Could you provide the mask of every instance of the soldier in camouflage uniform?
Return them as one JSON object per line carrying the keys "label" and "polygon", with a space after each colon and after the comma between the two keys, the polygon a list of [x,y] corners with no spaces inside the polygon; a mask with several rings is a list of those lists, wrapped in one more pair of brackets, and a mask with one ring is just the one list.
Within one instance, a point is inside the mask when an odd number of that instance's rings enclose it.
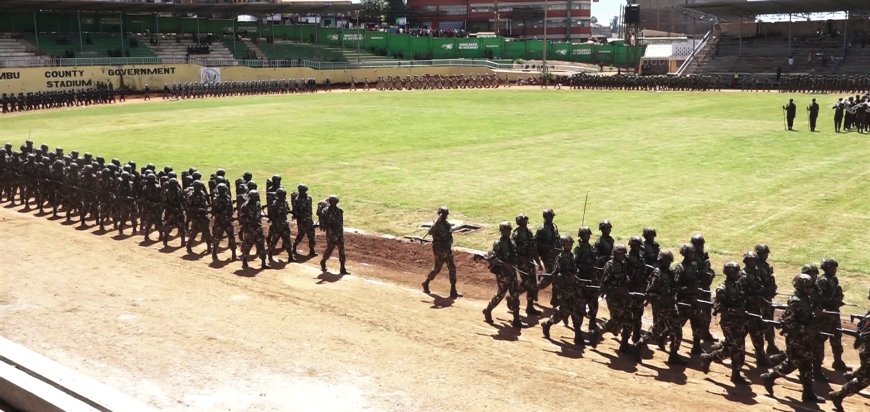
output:
{"label": "soldier in camouflage uniform", "polygon": [[[708,253],[704,250],[705,244],[705,238],[700,234],[694,234],[691,239],[691,243],[695,249],[695,258],[699,272],[699,288],[704,291],[700,291],[699,298],[706,301],[710,301],[711,297],[710,288],[715,277],[715,273],[711,266]],[[701,322],[699,326],[702,332],[701,337],[704,341],[711,342],[717,341],[710,333],[710,325],[712,321],[712,308],[709,304],[700,306]]]}
{"label": "soldier in camouflage uniform", "polygon": [[655,240],[657,234],[655,229],[651,227],[647,227],[643,229],[643,243],[642,247],[644,260],[647,265],[655,266],[658,260],[660,248],[659,244]]}
{"label": "soldier in camouflage uniform", "polygon": [[787,375],[796,369],[799,369],[799,379],[803,387],[802,396],[802,401],[808,403],[820,403],[825,401],[814,393],[813,386],[813,368],[815,352],[814,346],[818,336],[816,317],[817,308],[812,299],[815,288],[813,280],[809,275],[803,274],[796,276],[793,282],[795,289],[794,295],[789,299],[786,310],[781,316],[780,321],[786,340],[786,357],[784,361],[768,372],[761,375],[765,388],[769,394],[773,396],[773,386],[777,378]]}
{"label": "soldier in camouflage uniform", "polygon": [[512,229],[510,223],[506,221],[499,225],[501,237],[493,243],[492,249],[489,253],[487,259],[490,264],[490,271],[496,275],[497,287],[497,292],[483,311],[484,316],[487,323],[493,323],[492,310],[508,295],[508,308],[513,315],[512,326],[516,328],[522,328],[519,316],[519,298],[516,269],[517,257],[517,250],[511,238]]}
{"label": "soldier in camouflage uniform", "polygon": [[267,248],[270,262],[274,262],[273,255],[274,249],[280,239],[284,248],[288,254],[288,261],[292,262],[297,259],[293,251],[291,232],[288,217],[290,210],[286,197],[286,190],[283,188],[278,188],[274,194],[274,199],[268,209],[270,223]]}
{"label": "soldier in camouflage uniform", "polygon": [[672,252],[666,250],[659,253],[658,260],[648,282],[646,290],[647,299],[651,302],[654,322],[652,328],[646,333],[641,338],[635,345],[635,360],[640,362],[642,351],[649,342],[659,342],[663,350],[664,339],[670,338],[670,344],[669,357],[667,363],[673,365],[683,365],[687,362],[678,355],[678,351],[682,338],[682,329],[676,297],[677,286],[674,272],[669,268],[674,259]]}
{"label": "soldier in camouflage uniform", "polygon": [[452,250],[453,239],[451,226],[447,220],[449,213],[449,209],[445,206],[438,208],[438,218],[429,229],[428,234],[432,236],[432,244],[435,260],[434,267],[427,276],[426,280],[422,283],[423,293],[430,293],[429,284],[437,275],[440,271],[443,265],[447,265],[449,279],[451,284],[450,298],[457,298],[461,296],[456,288],[456,270]]}
{"label": "soldier in camouflage uniform", "polygon": [[[756,244],[755,251],[758,258],[758,272],[765,286],[764,298],[768,301],[772,303],[777,291],[777,287],[773,268],[768,261],[770,251],[768,245],[764,244]],[[764,338],[767,343],[766,354],[769,355],[782,352],[775,344],[775,331],[773,326],[765,324]],[[765,305],[762,309],[761,315],[768,320],[773,320],[774,312],[773,306],[769,305]]]}
{"label": "soldier in camouflage uniform", "polygon": [[[844,298],[843,291],[836,276],[838,268],[838,262],[832,258],[824,258],[820,265],[824,274],[817,279],[816,286],[818,297],[818,302],[822,309],[831,312],[839,312]],[[831,366],[836,370],[842,371],[846,370],[846,366],[842,359],[843,350],[841,334],[836,330],[840,328],[840,316],[827,315],[820,318],[821,325],[820,330],[834,335],[830,337],[822,335],[822,343],[817,347],[816,363],[813,370],[820,370],[824,357],[824,341],[829,339],[834,361]]]}
{"label": "soldier in camouflage uniform", "polygon": [[187,252],[193,255],[192,244],[197,235],[201,233],[207,248],[207,253],[212,253],[212,238],[209,226],[208,209],[208,197],[205,191],[205,184],[199,180],[194,180],[191,185],[191,190],[187,198],[187,215],[190,225],[187,238]]}
{"label": "soldier in camouflage uniform", "polygon": [[[765,285],[758,268],[758,255],[753,251],[748,251],[744,255],[743,259],[744,267],[740,272],[738,281],[745,296],[746,302],[745,308],[748,312],[762,316],[763,308],[771,306],[765,298]],[[756,364],[759,369],[767,368],[769,364],[764,349],[764,331],[767,327],[760,317],[752,317],[746,320],[746,331],[749,335],[755,351]]]}
{"label": "soldier in camouflage uniform", "polygon": [[[847,376],[847,383],[846,381],[839,391],[832,391],[828,394],[836,409],[835,410],[841,412],[843,411],[842,402],[844,398],[850,395],[856,394],[870,385],[870,310],[868,310],[864,317],[858,324],[856,329],[857,333],[853,347],[858,350],[860,362],[860,367],[851,376]],[[870,300],[870,293],[868,293],[868,300]]]}
{"label": "soldier in camouflage uniform", "polygon": [[[629,282],[628,287],[629,292],[634,292],[640,294],[645,294],[648,283],[648,270],[641,250],[642,242],[640,238],[636,236],[632,236],[629,241],[629,250],[627,258],[627,266]],[[642,321],[645,305],[645,299],[636,298],[630,300],[630,309],[632,313],[632,320],[633,324],[632,333],[632,343],[636,343],[641,338],[642,330]]]}
{"label": "soldier in camouflage uniform", "polygon": [[239,210],[239,218],[241,230],[244,234],[242,238],[241,250],[243,270],[248,268],[248,259],[251,248],[256,246],[256,252],[261,261],[261,269],[269,268],[266,262],[265,241],[262,225],[262,211],[259,194],[256,190],[250,190],[247,194],[246,200]]}
{"label": "soldier in camouflage uniform", "polygon": [[605,264],[601,285],[602,293],[607,303],[610,317],[601,330],[617,335],[621,335],[621,340],[619,351],[623,353],[634,353],[628,342],[633,328],[633,314],[631,309],[632,297],[629,290],[630,282],[630,276],[628,262],[626,258],[627,251],[624,244],[618,244],[613,247],[613,258]]}
{"label": "soldier in camouflage uniform", "polygon": [[308,187],[304,184],[299,184],[297,187],[298,192],[291,194],[292,211],[297,227],[297,235],[293,243],[293,254],[298,255],[296,248],[302,242],[303,238],[307,236],[308,240],[309,250],[308,256],[316,256],[315,247],[315,232],[314,228],[312,199],[308,194]]}
{"label": "soldier in camouflage uniform", "polygon": [[80,181],[79,196],[82,206],[79,216],[80,227],[84,227],[87,217],[89,216],[98,222],[100,211],[97,194],[97,188],[96,177],[92,164],[86,164],[82,169]]}
{"label": "soldier in camouflage uniform", "polygon": [[321,269],[325,274],[326,270],[326,263],[335,248],[338,249],[341,275],[349,274],[346,268],[346,259],[344,243],[344,239],[343,210],[338,206],[339,198],[333,194],[326,201],[326,205],[319,217],[321,230],[326,231],[327,245],[320,263]]}
{"label": "soldier in camouflage uniform", "polygon": [[73,213],[83,214],[81,201],[79,195],[80,180],[79,169],[79,165],[76,163],[70,163],[64,178],[64,191],[66,222],[71,222]]}
{"label": "soldier in camouflage uniform", "polygon": [[596,262],[595,251],[593,247],[589,242],[591,235],[591,229],[587,226],[581,226],[578,230],[578,238],[580,239],[573,251],[576,266],[578,271],[580,302],[582,302],[582,307],[581,311],[586,314],[589,320],[591,334],[596,335],[600,333],[598,327],[597,319],[598,305],[598,300],[600,293],[600,285],[599,272],[595,267]]}
{"label": "soldier in camouflage uniform", "polygon": [[612,258],[612,253],[615,241],[613,237],[610,234],[612,230],[612,224],[607,220],[602,220],[599,224],[599,229],[601,234],[594,244],[596,254],[597,264],[599,268],[603,268],[608,261]]}
{"label": "soldier in camouflage uniform", "polygon": [[138,213],[136,201],[134,184],[131,175],[126,171],[121,173],[120,177],[117,182],[116,208],[117,212],[117,223],[119,234],[123,236],[124,227],[129,220],[134,234],[138,233],[138,222],[137,217]]}
{"label": "soldier in camouflage uniform", "polygon": [[535,309],[533,305],[537,298],[537,286],[536,263],[538,269],[543,269],[542,264],[538,254],[537,247],[532,233],[528,228],[528,217],[524,214],[519,214],[515,219],[517,226],[513,231],[511,238],[517,250],[517,260],[516,267],[520,274],[521,282],[519,289],[519,294],[526,293],[527,301],[526,314],[529,316],[537,316],[542,313]]}
{"label": "soldier in camouflage uniform", "polygon": [[700,342],[703,334],[702,321],[702,310],[701,305],[698,301],[699,295],[700,275],[695,256],[695,247],[689,244],[683,244],[680,249],[680,253],[683,257],[683,260],[677,264],[674,270],[677,287],[677,298],[681,325],[685,325],[686,321],[690,321],[693,337],[693,343],[691,351],[691,355],[700,355],[702,351]]}
{"label": "soldier in camouflage uniform", "polygon": [[[574,240],[568,235],[560,236],[560,242],[562,247],[551,276],[555,277],[553,281],[560,292],[558,296],[558,302],[551,317],[542,324],[544,338],[550,339],[550,327],[570,317],[574,331],[574,344],[580,346],[584,345],[581,329],[584,315],[584,305],[580,291],[580,284],[577,269],[571,249]],[[594,346],[597,342],[597,336],[593,335],[589,340]]]}
{"label": "soldier in camouflage uniform", "polygon": [[[542,214],[544,222],[536,231],[534,240],[538,249],[538,254],[542,262],[544,271],[551,274],[555,268],[556,260],[560,254],[558,244],[560,237],[558,228],[553,222],[555,214],[552,209],[545,209]],[[553,281],[552,276],[544,276],[538,284],[538,290],[544,289]],[[551,306],[555,307],[558,301],[558,287],[551,291]]]}
{"label": "soldier in camouflage uniform", "polygon": [[748,332],[747,325],[747,297],[743,289],[743,285],[740,280],[745,274],[741,275],[739,265],[733,261],[729,261],[724,266],[723,271],[726,275],[726,280],[716,289],[714,304],[715,312],[720,314],[720,326],[725,336],[725,341],[719,348],[709,353],[705,353],[701,355],[702,370],[705,374],[709,372],[710,364],[714,361],[719,361],[731,357],[731,382],[738,385],[745,385],[750,384],[741,373],[745,358],[745,338]]}
{"label": "soldier in camouflage uniform", "polygon": [[228,239],[229,247],[232,252],[232,260],[237,260],[236,249],[236,243],[233,222],[233,208],[231,196],[229,192],[229,188],[226,183],[220,183],[215,186],[217,190],[213,193],[212,210],[213,219],[212,232],[213,245],[212,248],[212,258],[214,262],[218,260],[217,254],[218,246],[225,234]]}
{"label": "soldier in camouflage uniform", "polygon": [[146,241],[150,241],[149,237],[152,227],[156,228],[158,235],[158,241],[162,239],[164,235],[163,224],[161,215],[162,211],[161,200],[161,192],[157,178],[153,173],[148,173],[145,178],[145,183],[143,188],[141,206],[140,210],[144,237]]}
{"label": "soldier in camouflage uniform", "polygon": [[169,178],[164,186],[162,194],[163,216],[163,243],[164,247],[168,246],[169,233],[176,228],[181,239],[181,246],[186,246],[185,235],[185,222],[182,201],[182,195],[176,178]]}

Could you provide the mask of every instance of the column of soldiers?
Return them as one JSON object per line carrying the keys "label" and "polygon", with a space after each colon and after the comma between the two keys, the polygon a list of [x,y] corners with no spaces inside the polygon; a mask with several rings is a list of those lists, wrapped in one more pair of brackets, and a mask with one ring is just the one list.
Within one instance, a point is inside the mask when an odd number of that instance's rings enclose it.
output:
{"label": "column of soldiers", "polygon": [[573,89],[635,90],[654,91],[704,91],[721,90],[722,85],[718,77],[705,75],[690,75],[680,76],[660,75],[646,76],[624,75],[620,74],[614,75],[599,75],[583,73],[577,73],[570,77],[567,84]]}
{"label": "column of soldiers", "polygon": [[842,75],[791,75],[782,77],[778,83],[780,92],[797,93],[850,93],[856,91],[863,91],[870,90],[870,77],[866,76]]}
{"label": "column of soldiers", "polygon": [[[5,93],[0,96],[0,114],[66,107],[73,107],[112,103],[116,102],[115,92],[111,83],[98,82],[94,87],[70,90],[43,91],[35,92]],[[121,98],[123,102],[123,93]]]}
{"label": "column of soldiers", "polygon": [[[680,247],[681,261],[673,266],[674,256],[671,251],[659,249],[654,228],[643,228],[642,237],[631,236],[628,248],[611,237],[612,224],[606,219],[599,224],[600,236],[594,245],[590,244],[591,230],[587,225],[578,229],[579,243],[575,246],[571,235],[560,235],[553,221],[555,214],[550,208],[543,211],[544,222],[533,236],[528,228],[528,217],[522,213],[516,217],[517,229],[505,220],[499,224],[500,237],[487,254],[477,256],[488,261],[490,270],[496,276],[497,292],[483,311],[485,322],[493,323],[492,312],[506,296],[513,328],[523,327],[519,314],[521,295],[526,293],[529,304],[526,312],[530,318],[539,314],[532,306],[540,289],[552,284],[552,315],[541,324],[544,337],[550,339],[551,327],[571,320],[575,345],[597,345],[603,333],[608,332],[620,337],[619,351],[633,356],[640,363],[647,345],[654,342],[662,351],[669,342],[667,364],[686,365],[687,359],[679,355],[683,326],[690,321],[693,345],[689,354],[700,359],[702,371],[707,374],[712,363],[731,358],[731,382],[742,386],[750,383],[741,373],[745,360],[745,341],[748,334],[753,347],[756,368],[768,371],[762,375],[764,386],[772,396],[775,380],[798,368],[803,389],[802,402],[824,402],[812,391],[813,380],[828,381],[822,370],[825,341],[830,342],[834,360],[831,367],[844,372],[848,369],[842,359],[842,334],[855,336],[855,346],[861,353],[861,367],[854,373],[846,373],[847,384],[827,395],[841,411],[843,397],[856,393],[870,384],[870,320],[869,316],[851,315],[861,320],[856,330],[844,329],[840,324],[843,292],[836,277],[838,262],[830,257],[821,261],[822,276],[814,264],[805,265],[792,282],[795,290],[787,304],[776,304],[773,299],[779,293],[772,265],[768,261],[770,250],[766,244],[759,244],[743,255],[743,268],[733,260],[723,265],[724,281],[714,290],[710,290],[716,275],[710,264],[703,236],[697,233]],[[436,265],[423,284],[423,291],[429,294],[429,283],[445,263],[448,267],[453,291],[455,287],[455,266],[450,249],[452,238],[447,207],[441,207],[431,230]],[[725,339],[719,342],[710,334],[710,322],[717,314]],[[600,296],[607,302],[610,318],[604,321],[597,318],[597,301]],[[641,329],[646,305],[652,306],[652,325],[647,331]],[[775,344],[775,328],[786,337],[786,350],[780,350]],[[590,320],[588,333],[581,330],[584,319]],[[776,310],[782,310],[778,320],[774,319]],[[543,279],[535,287],[534,279]]]}
{"label": "column of soldiers", "polygon": [[[497,88],[508,83],[507,78],[501,80],[496,74],[446,75],[428,75],[386,76],[378,76],[375,83],[376,90],[382,91],[407,90],[461,89],[484,88]],[[363,83],[368,89],[368,79],[366,78]],[[353,81],[352,81],[352,89],[356,88]]]}
{"label": "column of soldiers", "polygon": [[[319,89],[315,78],[298,79],[289,78],[291,79],[271,80],[233,81],[211,82],[207,83],[191,82],[164,84],[161,96],[163,100],[174,99],[195,99],[209,97],[219,97],[249,95],[298,93],[314,93]],[[326,87],[325,83],[322,87]]]}
{"label": "column of soldiers", "polygon": [[[286,251],[289,263],[298,259],[297,247],[306,237],[308,241],[308,256],[315,256],[315,226],[325,232],[327,245],[320,267],[326,272],[326,263],[334,249],[338,249],[341,274],[347,274],[343,235],[343,211],[338,205],[338,197],[332,196],[317,204],[318,223],[314,222],[312,202],[307,185],[299,184],[289,200],[278,174],[266,182],[266,205],[261,204],[260,194],[251,174],[246,173],[234,182],[229,181],[223,169],[218,169],[205,180],[197,169],[191,168],[177,173],[170,165],[158,170],[153,163],[138,169],[135,162],[122,163],[117,158],[107,161],[101,156],[73,151],[67,154],[60,146],[51,151],[47,145],[36,146],[29,140],[16,151],[9,142],[0,149],[0,200],[31,209],[86,226],[90,221],[102,231],[113,229],[123,236],[129,226],[133,235],[142,234],[146,241],[152,241],[151,233],[156,231],[157,241],[168,247],[174,229],[181,244],[190,255],[198,237],[206,247],[206,251],[216,262],[220,243],[226,238],[233,260],[238,259],[237,247],[240,242],[242,267],[247,269],[254,247],[263,269],[275,262],[274,253],[279,250]],[[292,240],[289,220],[291,216],[295,221],[298,235]],[[267,231],[263,226],[263,217],[270,223]],[[239,243],[235,240],[237,220]],[[236,197],[234,201],[231,187],[236,189]]]}

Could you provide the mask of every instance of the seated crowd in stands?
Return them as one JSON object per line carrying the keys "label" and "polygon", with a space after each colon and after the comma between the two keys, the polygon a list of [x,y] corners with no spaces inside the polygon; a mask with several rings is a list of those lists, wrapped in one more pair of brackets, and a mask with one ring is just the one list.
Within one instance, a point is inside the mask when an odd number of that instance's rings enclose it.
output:
{"label": "seated crowd in stands", "polygon": [[425,26],[419,27],[408,27],[404,26],[397,29],[397,34],[408,34],[417,37],[429,37],[452,38],[463,38],[468,37],[468,33],[462,29],[431,29]]}

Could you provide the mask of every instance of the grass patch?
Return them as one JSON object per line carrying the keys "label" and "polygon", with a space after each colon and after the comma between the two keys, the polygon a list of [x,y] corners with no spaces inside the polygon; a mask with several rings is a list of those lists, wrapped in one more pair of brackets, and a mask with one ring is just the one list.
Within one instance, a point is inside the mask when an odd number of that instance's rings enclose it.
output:
{"label": "grass patch", "polygon": [[[317,198],[336,193],[342,197],[348,226],[397,235],[417,233],[416,224],[433,218],[438,205],[449,205],[454,218],[485,225],[482,231],[457,237],[458,246],[487,248],[496,236],[498,223],[523,211],[538,225],[542,208],[553,207],[560,230],[575,235],[581,220],[584,198],[589,193],[585,222],[594,228],[600,219],[611,219],[617,239],[623,242],[646,226],[656,226],[663,247],[675,250],[695,232],[704,233],[716,267],[739,256],[758,242],[769,243],[782,290],[790,292],[790,280],[800,266],[832,255],[840,261],[841,275],[849,302],[865,305],[870,257],[862,248],[870,241],[870,146],[865,135],[833,133],[832,113],[823,112],[819,133],[809,134],[805,115],[797,120],[799,132],[783,133],[780,107],[789,96],[806,105],[811,97],[774,94],[538,91],[517,89],[424,92],[344,93],[229,98],[106,106],[2,116],[0,138],[20,145],[32,130],[33,141],[137,162],[173,165],[178,169],[194,166],[207,173],[221,166],[234,178],[249,169],[259,182],[279,172],[288,186],[305,181]],[[814,95],[823,107],[837,96]]]}

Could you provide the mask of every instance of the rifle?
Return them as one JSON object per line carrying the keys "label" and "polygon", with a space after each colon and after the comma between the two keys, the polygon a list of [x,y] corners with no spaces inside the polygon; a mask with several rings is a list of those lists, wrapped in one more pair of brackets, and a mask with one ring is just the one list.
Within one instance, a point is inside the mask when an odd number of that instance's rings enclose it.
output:
{"label": "rifle", "polygon": [[[709,305],[713,306],[713,302],[708,301],[700,299],[695,300],[695,301],[701,304]],[[687,307],[691,307],[693,306],[691,303],[687,302],[677,302],[678,307],[679,306]]]}
{"label": "rifle", "polygon": [[855,319],[863,320],[867,319],[865,315],[855,314],[850,314],[850,323],[854,323],[855,321]]}
{"label": "rifle", "polygon": [[[474,254],[473,258],[476,260],[483,259],[489,262],[490,264],[503,266],[519,273],[526,276],[529,276],[529,273],[519,270],[516,265],[505,262],[499,259],[494,256],[488,257],[484,255],[480,254]],[[553,274],[546,274],[551,276]]]}
{"label": "rifle", "polygon": [[822,310],[821,313],[823,314],[830,315],[834,315],[838,317],[842,314],[838,311],[836,311]]}
{"label": "rifle", "polygon": [[581,221],[581,226],[583,226],[585,222],[585,216],[588,199],[588,191],[587,191],[584,202],[583,211]]}
{"label": "rifle", "polygon": [[410,236],[404,236],[405,239],[408,239],[412,241],[419,241],[421,245],[422,244],[423,244],[431,242],[432,241],[424,238],[426,237]]}

